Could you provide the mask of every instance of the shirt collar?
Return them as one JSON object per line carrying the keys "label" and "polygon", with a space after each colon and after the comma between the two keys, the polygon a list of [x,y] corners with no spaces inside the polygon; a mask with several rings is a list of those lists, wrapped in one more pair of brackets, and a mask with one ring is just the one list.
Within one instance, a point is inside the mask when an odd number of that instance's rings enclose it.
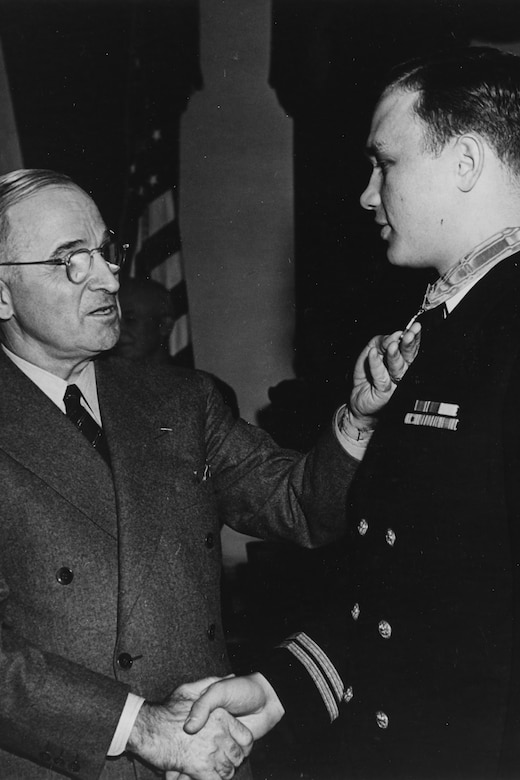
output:
{"label": "shirt collar", "polygon": [[[28,361],[15,354],[2,344],[2,349],[10,360],[59,408],[65,413],[65,406],[63,400],[68,383],[63,379]],[[78,386],[89,409],[100,426],[101,421],[97,390],[95,370],[93,361],[89,361],[83,369],[74,383]]]}
{"label": "shirt collar", "polygon": [[477,281],[502,260],[518,251],[520,247],[520,227],[509,227],[495,234],[477,246],[427,288],[423,303],[421,307],[423,312],[433,308],[445,302],[448,312],[452,310]]}

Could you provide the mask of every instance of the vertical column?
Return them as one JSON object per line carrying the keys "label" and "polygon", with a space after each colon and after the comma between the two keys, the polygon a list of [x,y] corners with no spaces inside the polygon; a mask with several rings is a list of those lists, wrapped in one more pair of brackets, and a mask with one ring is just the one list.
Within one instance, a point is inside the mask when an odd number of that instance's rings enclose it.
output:
{"label": "vertical column", "polygon": [[270,0],[201,0],[201,67],[205,87],[191,98],[181,128],[180,217],[196,365],[225,379],[236,391],[242,415],[253,423],[257,410],[268,403],[267,388],[292,375],[294,311],[293,296],[293,220],[292,121],[285,115],[268,83],[271,11]]}

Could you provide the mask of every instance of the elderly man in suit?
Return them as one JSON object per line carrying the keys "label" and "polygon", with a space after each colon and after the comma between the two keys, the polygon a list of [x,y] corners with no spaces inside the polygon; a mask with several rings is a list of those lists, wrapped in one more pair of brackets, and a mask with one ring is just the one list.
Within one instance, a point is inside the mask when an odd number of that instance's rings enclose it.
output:
{"label": "elderly man in suit", "polygon": [[[392,73],[375,108],[366,150],[374,169],[360,203],[373,213],[393,265],[435,269],[437,275],[416,315],[423,327],[420,353],[380,416],[373,434],[358,443],[365,450],[351,490],[348,539],[350,567],[340,592],[344,601],[338,624],[339,638],[328,643],[322,665],[336,663],[338,688],[344,691],[344,734],[347,756],[330,764],[323,755],[325,780],[353,777],[369,780],[485,780],[520,777],[520,57],[490,48],[470,48],[406,64]],[[262,720],[272,703],[260,686],[262,675],[215,684],[195,707],[189,731],[196,731],[209,709],[219,703],[236,713],[250,713],[246,722],[258,737],[277,720]],[[260,667],[278,694],[288,719],[300,725],[313,709],[303,705],[301,684],[289,686],[294,669],[286,652],[286,675]],[[287,646],[296,655],[299,637]]]}
{"label": "elderly man in suit", "polygon": [[[342,533],[347,488],[354,462],[340,444],[341,432],[328,431],[308,456],[280,449],[261,431],[233,418],[206,375],[168,366],[148,367],[101,356],[115,345],[119,335],[118,274],[125,252],[106,227],[92,199],[66,176],[43,170],[22,170],[0,177],[0,465],[2,492],[0,507],[0,777],[4,780],[69,776],[80,778],[153,778],[158,770],[172,770],[205,780],[229,779],[251,747],[251,732],[221,709],[198,736],[187,736],[182,727],[193,692],[176,693],[178,685],[209,675],[229,674],[219,606],[220,532],[222,521],[246,533],[313,546]],[[414,353],[416,333],[410,333],[399,344],[396,336],[376,343],[368,354],[366,374],[351,422],[356,423],[386,402]]]}

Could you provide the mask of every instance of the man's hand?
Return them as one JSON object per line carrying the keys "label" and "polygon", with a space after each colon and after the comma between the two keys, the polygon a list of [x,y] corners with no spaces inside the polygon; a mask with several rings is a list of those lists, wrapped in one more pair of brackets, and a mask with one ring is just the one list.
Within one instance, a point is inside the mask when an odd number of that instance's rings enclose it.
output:
{"label": "man's hand", "polygon": [[183,686],[175,691],[165,703],[156,705],[143,704],[135,723],[126,749],[133,752],[158,769],[166,770],[169,780],[183,775],[196,780],[228,780],[233,777],[235,770],[250,752],[253,744],[252,734],[243,724],[222,709],[214,708],[206,722],[205,728],[192,735],[184,731],[183,727],[194,699],[217,678],[209,678],[203,683]]}
{"label": "man's hand", "polygon": [[211,684],[198,700],[193,705],[189,717],[184,726],[185,731],[190,734],[196,734],[205,724],[210,714],[217,708],[223,708],[233,715],[239,716],[239,720],[249,729],[255,740],[263,736],[277,724],[284,714],[284,710],[273,688],[264,676],[257,672],[248,676],[227,678]]}
{"label": "man's hand", "polygon": [[371,428],[373,424],[372,418],[386,405],[396,388],[397,383],[401,380],[418,353],[420,342],[420,323],[414,322],[407,331],[397,331],[390,335],[374,337],[363,350],[356,362],[353,374],[353,383],[349,405],[354,420],[359,424],[359,428]]}

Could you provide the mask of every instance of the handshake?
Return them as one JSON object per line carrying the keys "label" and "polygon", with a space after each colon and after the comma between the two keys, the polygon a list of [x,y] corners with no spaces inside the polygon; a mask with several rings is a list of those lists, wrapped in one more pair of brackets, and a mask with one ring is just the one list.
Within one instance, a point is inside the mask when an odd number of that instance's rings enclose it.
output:
{"label": "handshake", "polygon": [[257,673],[245,677],[209,678],[179,686],[163,704],[143,703],[127,744],[127,751],[134,753],[158,769],[164,770],[166,780],[227,780],[233,777],[235,770],[250,753],[254,742],[275,726],[284,714],[284,710],[273,688],[262,674]]}
{"label": "handshake", "polygon": [[[273,728],[284,715],[284,709],[275,691],[263,675],[256,673],[245,677],[208,678],[178,687],[164,703],[155,705],[144,703],[137,717],[126,748],[165,773],[165,780],[228,780],[234,776],[235,770],[250,753],[254,742]],[[393,394],[398,384],[417,355],[420,343],[420,323],[412,322],[406,329],[386,336],[376,336],[367,345],[357,360],[353,373],[348,415],[342,426],[348,437],[350,425],[356,439],[373,428],[375,417]]]}

